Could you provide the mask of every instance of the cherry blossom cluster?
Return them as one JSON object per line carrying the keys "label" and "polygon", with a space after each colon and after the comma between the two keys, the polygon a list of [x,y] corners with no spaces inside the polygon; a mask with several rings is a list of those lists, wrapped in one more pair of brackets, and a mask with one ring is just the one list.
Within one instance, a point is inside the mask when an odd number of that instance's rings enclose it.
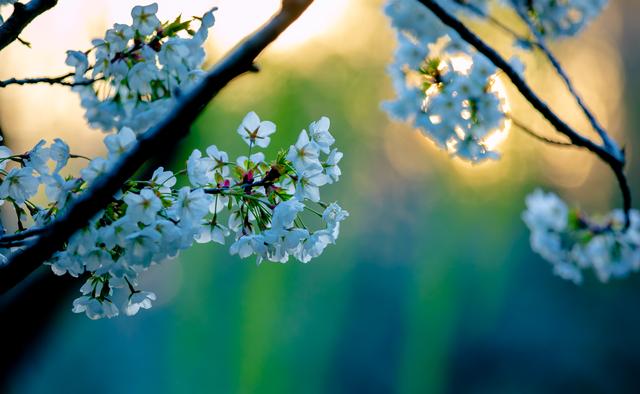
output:
{"label": "cherry blossom cluster", "polygon": [[[93,47],[87,51],[68,51],[66,63],[75,69],[75,82],[80,84],[74,88],[79,94],[90,126],[110,131],[128,127],[136,133],[144,132],[158,120],[161,115],[173,106],[173,99],[178,92],[186,90],[203,77],[201,66],[205,58],[204,43],[208,36],[208,31],[214,24],[214,9],[197,18],[182,21],[180,17],[172,21],[162,23],[156,15],[158,8],[157,3],[146,6],[137,6],[132,9],[131,15],[133,20],[131,25],[117,23],[105,33],[104,38],[92,40]],[[200,24],[195,31],[194,24]]]}
{"label": "cherry blossom cluster", "polygon": [[[504,129],[509,121],[508,106],[497,85],[496,69],[486,58],[460,39],[457,33],[447,27],[424,6],[415,0],[388,0],[384,9],[397,35],[398,44],[392,63],[388,68],[397,96],[395,100],[383,104],[384,108],[396,119],[409,122],[442,148],[451,154],[474,163],[499,157],[490,144],[492,135]],[[625,214],[621,211],[614,211],[602,218],[592,218],[577,210],[571,210],[555,195],[537,191],[527,198],[527,211],[522,215],[531,232],[531,244],[533,249],[552,264],[556,273],[579,284],[584,270],[592,269],[601,281],[623,276],[640,268],[640,214],[636,211],[630,212],[630,227],[626,227]],[[498,21],[500,27],[516,37],[513,43],[516,50],[534,50],[534,40],[542,46],[544,38],[557,38],[575,35],[600,13],[606,4],[606,0],[504,0],[498,3],[515,11],[530,27],[533,38],[521,36]],[[441,0],[437,3],[451,13],[460,14],[464,17],[478,17],[489,23],[497,23],[488,17],[487,1]],[[524,66],[516,57],[511,60],[513,70],[523,75]]]}
{"label": "cherry blossom cluster", "polygon": [[[424,7],[414,0],[390,0],[384,9],[397,32],[398,44],[393,62],[387,69],[392,78],[397,96],[395,100],[384,104],[385,109],[396,119],[409,122],[442,148],[451,154],[472,162],[478,162],[499,156],[488,143],[490,137],[503,129],[506,120],[504,99],[496,88],[496,68],[483,56],[477,53],[450,31]],[[483,6],[485,2],[478,1],[476,6]]]}
{"label": "cherry blossom cluster", "polygon": [[533,1],[523,0],[509,0],[514,7],[519,7],[523,8],[530,19],[542,35],[554,38],[573,36],[580,32],[585,26],[599,15],[607,4],[608,0],[537,0]]}
{"label": "cherry blossom cluster", "polygon": [[[398,44],[392,63],[388,67],[388,72],[392,79],[397,97],[392,101],[384,103],[384,107],[393,118],[410,123],[448,153],[474,163],[500,157],[492,144],[492,136],[506,129],[508,114],[504,94],[500,91],[495,68],[486,58],[460,39],[455,31],[448,28],[425,7],[416,0],[388,0],[385,6],[385,12],[396,32]],[[499,2],[504,6],[519,10],[542,35],[552,38],[574,35],[601,12],[607,0],[542,0],[538,1],[507,0]],[[468,17],[484,17],[489,13],[487,0],[442,0],[437,3],[453,13],[462,13]],[[531,42],[522,36],[514,41],[514,49],[532,49]],[[522,73],[525,67],[515,56],[511,61],[515,70]]]}
{"label": "cherry blossom cluster", "polygon": [[590,217],[580,210],[568,208],[564,201],[554,194],[536,190],[525,199],[527,208],[522,217],[532,233],[530,239],[532,249],[553,265],[554,272],[562,278],[578,283],[582,283],[584,271],[592,270],[600,281],[606,282],[611,278],[620,278],[640,269],[640,212],[633,209],[630,213],[630,227],[624,230],[624,213],[620,210],[615,210],[603,217]]}
{"label": "cherry blossom cluster", "polygon": [[[237,132],[248,145],[247,154],[230,161],[229,154],[212,145],[203,152],[195,149],[186,162],[186,168],[175,173],[159,167],[149,179],[128,181],[103,211],[94,217],[90,224],[73,235],[64,249],[57,252],[48,263],[55,274],[88,278],[81,288],[82,295],[73,302],[73,311],[86,314],[91,319],[117,316],[121,311],[132,316],[142,309],[149,309],[156,294],[139,289],[140,275],[154,266],[177,256],[179,252],[197,243],[229,244],[230,252],[244,258],[255,254],[258,263],[265,261],[284,263],[291,257],[305,263],[320,255],[327,246],[336,242],[342,222],[349,214],[337,204],[322,202],[319,188],[338,181],[341,175],[339,164],[343,154],[331,146],[335,141],[329,130],[330,122],[325,116],[301,132],[295,144],[268,161],[259,149],[267,147],[276,128],[274,123],[262,120],[251,111],[242,122]],[[120,157],[136,143],[136,133],[125,127],[103,139],[109,154],[91,160],[70,154],[69,147],[58,138],[48,147],[43,140],[27,153],[15,155],[5,146],[0,146],[0,199],[16,211],[17,229],[9,242],[0,238],[4,262],[9,254],[25,244],[20,238],[49,223],[77,196],[99,177],[107,174]],[[78,177],[60,175],[70,158],[90,160]],[[37,193],[43,184],[47,200],[39,204]]]}

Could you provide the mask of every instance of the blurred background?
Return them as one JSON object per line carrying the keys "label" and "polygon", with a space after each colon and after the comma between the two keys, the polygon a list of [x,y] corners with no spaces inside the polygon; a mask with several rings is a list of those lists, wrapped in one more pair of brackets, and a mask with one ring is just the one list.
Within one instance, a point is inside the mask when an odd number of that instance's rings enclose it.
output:
{"label": "blurred background", "polygon": [[[288,146],[308,123],[324,115],[330,116],[336,144],[344,153],[342,181],[324,189],[323,199],[338,202],[352,214],[343,225],[340,241],[312,264],[262,264],[229,256],[227,246],[195,246],[177,259],[150,270],[143,287],[159,295],[153,308],[132,318],[93,321],[69,311],[82,283],[55,276],[45,268],[10,293],[0,297],[0,391],[14,393],[112,393],[116,392],[315,393],[342,392],[445,393],[638,392],[637,373],[640,367],[640,274],[603,285],[591,277],[579,287],[553,276],[549,265],[529,249],[527,228],[520,218],[526,194],[541,186],[592,212],[605,212],[621,203],[612,177],[607,168],[586,152],[548,147],[513,129],[500,147],[503,159],[475,167],[449,158],[407,125],[390,122],[379,105],[394,94],[384,70],[392,55],[394,36],[377,0],[318,0],[301,20],[259,59],[262,72],[237,79],[210,104],[187,138],[179,143],[172,167],[180,168],[191,150],[215,144],[234,155],[244,153],[235,129],[250,109],[279,125],[271,147]],[[617,140],[628,147],[630,181],[639,199],[640,57],[640,4],[633,0],[613,0],[602,16],[580,36],[553,46],[583,96]],[[15,43],[0,54],[0,79],[63,74],[66,49],[84,49],[116,21],[129,23],[132,1],[65,0],[26,29],[21,37],[32,43],[32,50]],[[41,138],[63,137],[77,154],[96,155],[103,151],[101,132],[87,128],[77,96],[62,86],[7,87],[0,92],[0,123],[8,145],[17,151],[26,150]],[[210,65],[240,38],[261,24],[278,7],[278,0],[200,0],[185,2],[158,0],[161,19],[202,14],[213,5],[220,7],[209,45]],[[527,56],[527,76],[538,92],[571,124],[588,135],[588,125],[542,57]],[[552,137],[554,133],[506,83],[513,115]],[[472,22],[478,32],[508,54],[510,39],[498,30]],[[511,15],[495,8],[495,16],[522,30]]]}

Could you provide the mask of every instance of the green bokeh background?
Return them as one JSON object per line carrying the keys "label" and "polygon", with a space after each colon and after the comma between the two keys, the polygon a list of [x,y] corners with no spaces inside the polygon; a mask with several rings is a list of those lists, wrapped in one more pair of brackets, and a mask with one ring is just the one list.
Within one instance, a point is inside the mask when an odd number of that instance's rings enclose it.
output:
{"label": "green bokeh background", "polygon": [[[190,150],[214,143],[233,154],[246,153],[234,130],[246,111],[254,110],[279,126],[268,153],[293,142],[300,130],[322,115],[330,115],[337,146],[345,152],[342,181],[323,190],[323,199],[338,202],[352,214],[343,225],[339,242],[310,264],[261,264],[229,256],[226,246],[196,246],[151,274],[148,285],[160,298],[157,306],[132,318],[92,321],[69,312],[71,299],[62,301],[58,317],[8,385],[8,392],[175,393],[315,393],[350,392],[445,393],[635,392],[640,359],[639,275],[604,285],[590,278],[579,287],[553,276],[548,264],[530,250],[527,230],[520,218],[524,196],[540,185],[563,193],[547,182],[550,169],[539,161],[540,150],[550,149],[513,132],[497,169],[507,174],[494,180],[482,168],[466,169],[461,177],[445,154],[427,147],[411,148],[406,161],[418,170],[404,174],[389,159],[389,148],[402,156],[403,145],[393,145],[404,135],[412,137],[410,128],[390,124],[379,103],[393,94],[383,69],[391,56],[392,33],[380,15],[368,23],[379,23],[363,50],[350,52],[331,51],[331,42],[301,52],[267,53],[260,62],[262,73],[242,77],[223,91],[197,122],[189,138],[180,143],[179,159],[184,160]],[[638,192],[637,127],[640,123],[637,107],[640,82],[635,73],[640,65],[634,42],[637,7],[629,0],[619,43],[625,72],[626,134],[623,138],[631,148],[630,179]],[[611,178],[599,163],[595,168],[603,174],[581,187],[582,193],[606,194],[604,209],[619,203]],[[404,133],[389,142],[387,133]]]}

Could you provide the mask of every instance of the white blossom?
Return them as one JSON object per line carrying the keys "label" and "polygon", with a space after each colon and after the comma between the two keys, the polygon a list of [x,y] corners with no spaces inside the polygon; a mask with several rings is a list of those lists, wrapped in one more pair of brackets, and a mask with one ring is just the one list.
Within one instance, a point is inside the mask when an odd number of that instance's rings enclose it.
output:
{"label": "white blossom", "polygon": [[150,309],[152,306],[152,301],[156,301],[156,296],[154,293],[145,291],[137,291],[130,296],[127,304],[125,309],[125,313],[129,316],[136,315],[140,309]]}
{"label": "white blossom", "polygon": [[125,194],[123,200],[127,205],[126,217],[135,222],[140,222],[146,224],[151,224],[155,219],[157,214],[162,207],[162,202],[156,195],[152,189],[146,188],[137,193],[129,193]]}
{"label": "white blossom", "polygon": [[578,284],[583,281],[583,272],[591,269],[600,281],[606,282],[613,278],[621,278],[640,269],[640,240],[637,235],[640,227],[640,213],[634,210],[630,212],[630,228],[624,229],[624,215],[619,211],[614,211],[603,218],[592,218],[579,211],[570,211],[564,202],[556,195],[537,190],[526,198],[527,209],[523,214],[523,219],[531,231],[530,241],[532,249],[553,265],[554,274]]}
{"label": "white blossom", "polygon": [[0,199],[4,199],[9,198],[13,199],[16,203],[21,204],[31,197],[36,194],[39,184],[38,178],[34,176],[32,167],[25,167],[23,168],[14,168],[10,170],[0,185]]}
{"label": "white blossom", "polygon": [[269,121],[261,121],[257,114],[255,112],[251,112],[246,115],[237,131],[245,142],[249,145],[255,145],[259,147],[266,148],[270,142],[270,135],[276,131],[276,127],[274,123]]}
{"label": "white blossom", "polygon": [[297,142],[289,148],[287,159],[293,163],[296,170],[303,173],[307,168],[313,167],[317,167],[319,163],[319,153],[318,146],[314,143],[313,145],[305,129],[299,135]]}
{"label": "white blossom", "polygon": [[83,296],[73,301],[73,313],[85,313],[90,319],[94,320],[106,317],[111,318],[117,316],[119,312],[117,307],[109,300],[101,300],[87,296]]}
{"label": "white blossom", "polygon": [[152,33],[155,29],[159,27],[160,22],[156,15],[158,10],[158,6],[155,2],[151,4],[146,6],[136,6],[132,9],[131,14],[133,19],[133,23],[132,28],[136,30],[143,35],[148,35]]}

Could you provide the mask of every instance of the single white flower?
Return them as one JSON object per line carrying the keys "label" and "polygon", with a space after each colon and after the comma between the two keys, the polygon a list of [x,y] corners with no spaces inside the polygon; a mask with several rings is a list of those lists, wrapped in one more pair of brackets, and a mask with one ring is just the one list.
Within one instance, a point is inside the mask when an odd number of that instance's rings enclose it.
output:
{"label": "single white flower", "polygon": [[99,301],[98,299],[87,296],[82,296],[73,301],[73,313],[85,313],[90,319],[95,320],[106,317],[111,318],[117,316],[119,312],[117,307],[112,302],[108,300]]}
{"label": "single white flower", "polygon": [[269,121],[261,121],[257,114],[255,112],[251,112],[246,115],[238,129],[237,132],[249,146],[256,145],[260,147],[265,148],[270,144],[270,135],[276,131],[276,127],[275,124]]}
{"label": "single white flower", "polygon": [[125,308],[126,315],[131,316],[136,315],[140,309],[150,309],[152,306],[152,301],[156,301],[156,296],[154,293],[145,291],[138,291],[130,295],[128,302]]}
{"label": "single white flower", "polygon": [[91,183],[96,179],[101,176],[107,173],[110,167],[110,163],[105,159],[101,157],[98,157],[90,162],[88,166],[80,171],[81,176],[86,182]]}
{"label": "single white flower", "polygon": [[50,157],[50,152],[49,148],[44,147],[46,143],[44,140],[40,140],[34,148],[33,148],[26,154],[27,158],[25,161],[25,165],[32,168],[40,174],[48,174],[49,170],[47,163]]}
{"label": "single white flower", "polygon": [[13,168],[6,176],[0,185],[0,199],[12,198],[17,204],[22,204],[31,197],[36,194],[40,182],[33,174],[33,169],[29,167],[22,168]]}
{"label": "single white flower", "polygon": [[197,149],[195,149],[190,156],[187,162],[187,172],[190,183],[194,186],[203,186],[215,183],[213,172],[216,165],[215,160],[209,157],[202,157],[202,153]]}
{"label": "single white flower", "polygon": [[338,152],[337,149],[333,149],[326,160],[324,164],[324,171],[328,178],[328,183],[333,183],[338,181],[341,174],[341,170],[338,165],[343,156],[343,152]]}
{"label": "single white flower", "polygon": [[156,28],[160,27],[160,21],[157,17],[156,14],[158,10],[158,6],[156,2],[146,6],[136,6],[132,9],[131,14],[133,21],[133,29],[137,30],[141,35],[146,36],[154,32]]}
{"label": "single white flower", "polygon": [[295,188],[296,189],[295,196],[299,201],[303,201],[304,199],[308,199],[314,202],[320,201],[319,187],[327,184],[328,180],[326,175],[322,171],[322,166],[309,166],[302,173],[298,174],[298,177]]}
{"label": "single white flower", "polygon": [[78,51],[73,51],[69,50],[67,53],[67,57],[65,63],[70,66],[75,68],[75,77],[78,79],[83,79],[85,74],[88,69],[89,65],[88,59],[86,54],[82,52]]}
{"label": "single white flower", "polygon": [[207,155],[213,160],[215,164],[214,169],[223,177],[227,177],[229,174],[229,169],[227,163],[229,162],[229,158],[227,153],[218,149],[215,145],[210,145],[206,150]]}
{"label": "single white flower", "polygon": [[171,192],[171,188],[176,184],[177,180],[175,176],[172,171],[165,171],[163,167],[159,167],[153,172],[151,179],[152,187],[157,187],[159,192],[164,194],[168,194]]}
{"label": "single white flower", "polygon": [[314,144],[312,144],[305,129],[299,135],[297,142],[289,148],[287,159],[292,162],[297,172],[304,172],[309,167],[315,167],[319,165],[319,159],[318,161],[319,154],[318,147]]}
{"label": "single white flower", "polygon": [[56,138],[49,148],[49,153],[50,157],[56,164],[54,171],[56,173],[60,171],[67,164],[70,157],[70,151],[69,147],[62,139]]}
{"label": "single white flower", "polygon": [[304,210],[304,205],[295,198],[280,203],[276,206],[273,212],[272,221],[272,228],[279,229],[287,229],[293,226],[293,223],[298,214]]}
{"label": "single white flower", "polygon": [[135,133],[131,129],[127,127],[123,127],[118,133],[109,135],[105,137],[104,142],[106,146],[109,153],[109,157],[111,160],[115,160],[124,153],[128,151],[136,142],[136,137]]}
{"label": "single white flower", "polygon": [[123,200],[127,205],[127,209],[126,214],[132,221],[147,224],[151,224],[155,219],[157,214],[162,207],[162,202],[154,192],[152,189],[146,188],[141,190],[139,194],[130,192],[126,193]]}
{"label": "single white flower", "polygon": [[330,125],[330,119],[326,117],[322,117],[321,119],[316,122],[312,122],[309,128],[309,137],[312,143],[316,146],[318,150],[328,154],[330,151],[330,147],[335,143],[335,138],[331,135],[329,131]]}
{"label": "single white flower", "polygon": [[198,189],[191,191],[189,187],[182,187],[179,191],[177,199],[172,208],[173,212],[177,218],[188,223],[199,223],[209,211],[209,207],[211,202],[211,196],[204,193],[203,189]]}

